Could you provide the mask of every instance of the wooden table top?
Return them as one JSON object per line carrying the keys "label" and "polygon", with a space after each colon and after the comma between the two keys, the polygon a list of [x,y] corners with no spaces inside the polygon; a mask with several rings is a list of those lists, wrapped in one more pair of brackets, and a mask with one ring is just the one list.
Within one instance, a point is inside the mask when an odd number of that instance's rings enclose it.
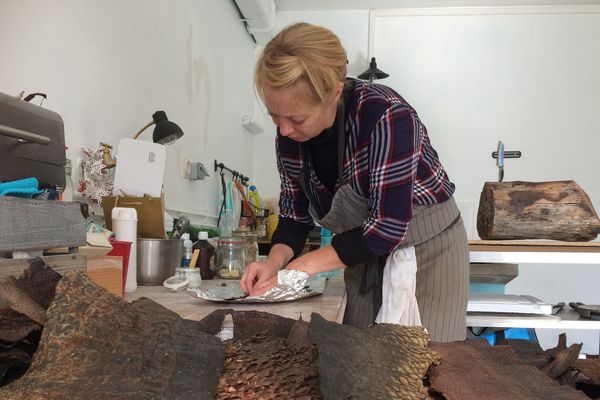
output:
{"label": "wooden table top", "polygon": [[571,242],[544,240],[470,240],[469,245],[470,251],[502,251],[525,252],[581,252],[596,253],[600,252],[600,242]]}
{"label": "wooden table top", "polygon": [[[238,311],[256,310],[298,320],[301,316],[303,320],[309,321],[312,312],[318,313],[326,319],[334,322],[340,318],[345,291],[344,279],[340,276],[327,279],[324,294],[295,301],[269,304],[238,304],[214,302],[194,297],[184,291],[174,292],[167,289],[162,286],[139,286],[135,292],[126,294],[124,299],[131,301],[143,297],[149,298],[175,312],[183,318],[193,320],[200,320],[217,309],[229,308]],[[211,288],[224,282],[231,283],[232,280],[212,279],[214,280],[204,280],[201,284]]]}

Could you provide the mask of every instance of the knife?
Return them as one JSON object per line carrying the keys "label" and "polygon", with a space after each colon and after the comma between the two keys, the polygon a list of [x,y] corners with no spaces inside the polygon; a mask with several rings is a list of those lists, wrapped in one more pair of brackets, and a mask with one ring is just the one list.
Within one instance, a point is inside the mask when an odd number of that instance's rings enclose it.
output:
{"label": "knife", "polygon": [[504,177],[504,145],[502,141],[498,141],[497,158],[497,165],[499,169],[499,173],[498,182],[502,182]]}

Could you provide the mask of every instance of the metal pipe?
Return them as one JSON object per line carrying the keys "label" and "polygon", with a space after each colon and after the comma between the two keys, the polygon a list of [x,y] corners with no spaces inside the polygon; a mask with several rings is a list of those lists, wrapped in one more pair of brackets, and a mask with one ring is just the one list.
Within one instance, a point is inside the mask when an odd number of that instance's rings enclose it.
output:
{"label": "metal pipe", "polygon": [[227,167],[222,163],[218,163],[217,160],[214,160],[214,170],[217,171],[217,169],[221,169],[221,171],[225,170],[229,172],[233,175],[234,178],[239,178],[241,182],[244,186],[247,186],[247,183],[250,178],[238,172]]}
{"label": "metal pipe", "polygon": [[29,132],[13,128],[0,124],[0,134],[6,136],[12,137],[24,141],[43,145],[47,145],[51,143],[50,138]]}

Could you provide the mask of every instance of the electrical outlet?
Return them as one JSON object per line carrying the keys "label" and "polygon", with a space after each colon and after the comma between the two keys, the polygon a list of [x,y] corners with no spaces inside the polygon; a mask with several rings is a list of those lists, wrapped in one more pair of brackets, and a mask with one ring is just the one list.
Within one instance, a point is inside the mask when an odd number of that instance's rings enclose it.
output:
{"label": "electrical outlet", "polygon": [[182,178],[189,178],[191,173],[191,163],[189,158],[187,157],[182,157],[181,162],[181,169],[180,173]]}
{"label": "electrical outlet", "polygon": [[191,165],[191,172],[189,178],[191,180],[202,180],[206,177],[210,176],[208,172],[204,166],[201,162],[192,162]]}

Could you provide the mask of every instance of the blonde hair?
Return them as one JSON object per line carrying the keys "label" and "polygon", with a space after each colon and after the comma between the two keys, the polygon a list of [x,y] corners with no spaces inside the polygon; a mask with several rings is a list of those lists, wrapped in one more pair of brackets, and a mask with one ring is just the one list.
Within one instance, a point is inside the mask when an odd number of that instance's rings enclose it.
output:
{"label": "blonde hair", "polygon": [[264,102],[264,88],[279,88],[305,84],[309,90],[310,96],[313,102],[321,104],[331,100],[335,93],[335,89],[339,83],[345,81],[347,57],[339,39],[333,32],[326,28],[306,23],[296,23],[286,27],[270,40],[263,50],[257,62],[254,77],[255,88]]}

